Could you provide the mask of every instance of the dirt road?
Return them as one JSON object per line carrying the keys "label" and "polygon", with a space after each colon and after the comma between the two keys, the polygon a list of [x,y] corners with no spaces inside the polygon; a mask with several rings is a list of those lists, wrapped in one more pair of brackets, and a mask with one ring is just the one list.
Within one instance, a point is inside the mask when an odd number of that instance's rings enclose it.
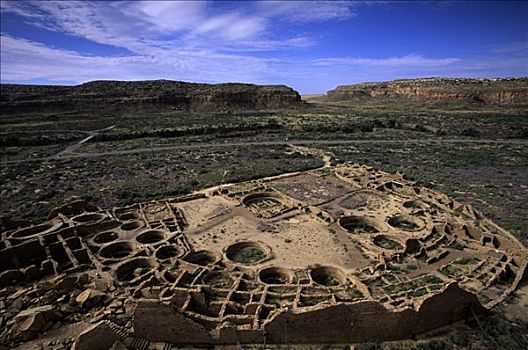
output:
{"label": "dirt road", "polygon": [[94,136],[90,136],[68,147],[60,153],[50,157],[36,158],[1,162],[4,164],[50,160],[56,160],[78,158],[88,158],[143,153],[176,150],[186,150],[221,147],[252,146],[278,146],[282,145],[289,146],[300,146],[304,145],[309,146],[319,145],[362,144],[432,144],[525,144],[528,146],[528,140],[514,139],[417,139],[395,140],[353,140],[347,139],[325,140],[296,140],[274,141],[238,142],[212,143],[199,143],[180,145],[163,146],[122,150],[109,151],[93,153],[85,152],[73,152]]}

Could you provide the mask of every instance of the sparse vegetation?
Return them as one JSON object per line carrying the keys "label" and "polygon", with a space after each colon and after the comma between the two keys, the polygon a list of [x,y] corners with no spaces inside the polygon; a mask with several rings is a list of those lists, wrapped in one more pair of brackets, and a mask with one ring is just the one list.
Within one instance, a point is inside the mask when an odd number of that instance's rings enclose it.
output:
{"label": "sparse vegetation", "polygon": [[476,258],[468,257],[464,258],[460,258],[453,261],[455,262],[453,263],[461,265],[467,265],[476,262],[477,260]]}
{"label": "sparse vegetation", "polygon": [[391,239],[384,236],[379,236],[375,238],[374,243],[378,246],[387,249],[394,250],[398,250],[403,249],[403,246],[399,243]]}
{"label": "sparse vegetation", "polygon": [[389,224],[394,227],[399,228],[405,230],[413,230],[419,227],[413,222],[401,217],[394,217],[389,220]]}
{"label": "sparse vegetation", "polygon": [[362,298],[364,297],[362,293],[360,291],[353,287],[347,287],[346,292],[352,299],[357,299]]}
{"label": "sparse vegetation", "polygon": [[260,260],[264,257],[264,253],[261,249],[254,247],[248,247],[246,248],[242,248],[241,250],[234,254],[233,259],[233,261],[238,262],[244,264],[250,264],[256,262]]}
{"label": "sparse vegetation", "polygon": [[454,243],[453,243],[450,247],[456,250],[462,250],[464,249],[464,245],[460,244],[462,243],[456,242]]}
{"label": "sparse vegetation", "polygon": [[[400,105],[384,104],[357,104],[341,101],[315,104],[299,110],[240,111],[190,111],[164,110],[155,112],[136,110],[127,115],[121,112],[94,116],[84,112],[35,114],[2,116],[2,149],[0,223],[4,229],[42,221],[53,207],[63,204],[71,197],[79,197],[107,209],[112,207],[187,194],[205,187],[320,167],[324,164],[319,157],[291,151],[287,144],[298,139],[332,153],[331,164],[350,161],[370,165],[389,172],[402,172],[422,185],[439,189],[461,202],[468,203],[527,242],[524,229],[528,224],[525,206],[525,179],[528,175],[528,163],[525,153],[528,124],[525,107],[497,108],[490,106],[425,106],[412,102]],[[432,274],[410,279],[403,278],[406,272],[418,270],[418,266],[405,259],[403,264],[389,264],[385,275],[368,286],[383,288],[386,293],[408,297],[420,297],[444,285]],[[480,336],[479,341],[490,348],[516,349],[521,347],[514,324],[493,315],[482,322],[488,337]],[[50,158],[94,131],[111,125],[117,125],[113,129],[102,132],[76,150],[79,154],[62,159]],[[439,270],[447,276],[459,276],[479,260],[465,256]],[[467,214],[434,204],[409,203],[405,207],[417,217],[419,209],[436,213],[445,211],[461,217]],[[380,232],[370,221],[358,219],[341,226],[353,233],[375,234]],[[262,250],[252,247],[239,252],[235,261],[248,265],[261,260],[265,254]],[[448,340],[459,347],[466,347],[476,339],[475,334],[453,333]],[[416,349],[451,349],[448,341],[435,339],[416,343]],[[416,230],[419,225],[402,217],[393,217],[389,225],[404,230]],[[375,244],[385,249],[402,250],[402,244],[385,236],[377,236]],[[299,306],[311,306],[328,300],[323,298],[308,297],[300,299]],[[334,287],[341,283],[333,276],[324,276],[317,282],[325,286]],[[125,276],[123,285],[150,270],[142,267]],[[267,279],[268,284],[285,284],[289,278],[276,274]],[[356,349],[383,349],[379,343],[356,344]],[[356,288],[348,287],[345,291],[352,299],[364,297]],[[360,242],[350,239],[366,260],[369,256]],[[464,251],[463,243],[455,242],[449,248]],[[232,282],[220,279],[216,287],[227,287]],[[281,298],[269,298],[266,303],[280,305]],[[328,228],[333,240],[339,236],[335,229]],[[483,303],[491,301],[484,293],[479,298]],[[511,276],[505,274],[502,278],[509,284]],[[443,236],[435,231],[433,240]],[[287,237],[284,243],[293,243]],[[216,244],[218,236],[211,239]]]}
{"label": "sparse vegetation", "polygon": [[380,231],[373,226],[369,224],[364,220],[360,218],[351,218],[351,219],[342,224],[344,228],[352,232],[363,233],[377,233]]}
{"label": "sparse vegetation", "polygon": [[444,341],[439,339],[434,339],[423,342],[418,342],[416,345],[416,349],[419,350],[445,350],[452,349],[452,347]]}
{"label": "sparse vegetation", "polygon": [[450,339],[452,343],[458,346],[464,347],[464,348],[468,346],[469,345],[471,340],[469,338],[468,334],[465,332],[454,332],[450,335]]}
{"label": "sparse vegetation", "polygon": [[381,344],[372,342],[368,342],[366,343],[356,344],[355,347],[355,349],[360,350],[382,350]]}

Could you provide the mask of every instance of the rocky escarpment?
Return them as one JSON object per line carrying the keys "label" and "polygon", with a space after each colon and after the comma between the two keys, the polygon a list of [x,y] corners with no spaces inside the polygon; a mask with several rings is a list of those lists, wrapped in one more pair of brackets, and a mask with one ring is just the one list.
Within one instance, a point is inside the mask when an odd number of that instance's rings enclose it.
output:
{"label": "rocky escarpment", "polygon": [[284,85],[273,85],[263,86],[248,84],[231,83],[221,84],[201,84],[162,80],[154,81],[94,81],[75,86],[47,86],[3,84],[1,88],[1,95],[0,106],[3,114],[42,112],[64,112],[87,111],[107,112],[141,110],[149,111],[179,109],[217,110],[226,109],[268,109],[301,106],[303,103],[298,92]]}
{"label": "rocky escarpment", "polygon": [[329,101],[341,101],[352,100],[357,101],[380,100],[400,100],[405,99],[419,101],[435,102],[439,101],[456,102],[466,102],[484,104],[528,104],[528,78],[496,79],[456,79],[428,78],[426,79],[398,80],[388,82],[366,83],[339,86],[335,89],[327,92],[325,98]]}

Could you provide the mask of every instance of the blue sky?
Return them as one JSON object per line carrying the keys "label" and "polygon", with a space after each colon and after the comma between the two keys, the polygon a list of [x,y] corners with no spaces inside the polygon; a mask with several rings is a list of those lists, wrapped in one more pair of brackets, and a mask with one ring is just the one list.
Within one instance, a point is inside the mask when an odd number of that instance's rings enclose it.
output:
{"label": "blue sky", "polygon": [[286,84],[303,93],[321,93],[340,85],[366,81],[379,81],[406,78],[439,76],[444,77],[509,77],[528,76],[528,1],[456,2],[349,2],[345,1],[319,2],[241,1],[237,2],[159,1],[1,1],[1,83],[75,84],[98,79],[128,80],[165,79],[213,83],[234,81],[262,84]]}

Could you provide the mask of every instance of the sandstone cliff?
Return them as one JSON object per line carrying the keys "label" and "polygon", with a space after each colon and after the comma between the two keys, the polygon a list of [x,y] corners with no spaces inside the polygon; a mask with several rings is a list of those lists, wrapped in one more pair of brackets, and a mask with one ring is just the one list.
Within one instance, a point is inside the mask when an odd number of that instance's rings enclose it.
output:
{"label": "sandstone cliff", "polygon": [[86,111],[109,112],[143,110],[151,111],[177,109],[219,110],[226,109],[269,109],[302,106],[301,96],[295,90],[283,85],[273,85],[263,86],[248,84],[231,83],[221,84],[200,84],[162,80],[150,81],[94,81],[75,86],[47,86],[2,84],[1,91],[0,107],[3,114],[42,112],[65,112]]}
{"label": "sandstone cliff", "polygon": [[428,102],[442,101],[453,102],[463,102],[493,104],[528,104],[528,78],[506,79],[456,79],[429,78],[425,79],[397,80],[388,82],[366,83],[339,86],[335,89],[327,92],[325,98],[329,101],[338,101],[353,100],[357,101],[380,100],[400,100],[404,99]]}

